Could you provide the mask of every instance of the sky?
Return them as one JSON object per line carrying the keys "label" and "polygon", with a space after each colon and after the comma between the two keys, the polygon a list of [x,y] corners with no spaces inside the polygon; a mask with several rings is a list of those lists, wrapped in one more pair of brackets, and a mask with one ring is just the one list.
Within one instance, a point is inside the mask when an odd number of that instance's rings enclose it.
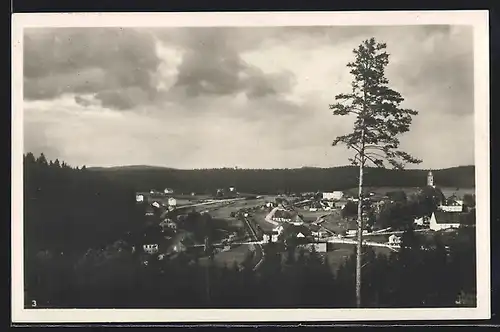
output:
{"label": "sky", "polygon": [[350,92],[351,75],[346,64],[354,59],[353,49],[370,36],[386,44],[390,57],[386,72],[390,86],[404,96],[403,107],[418,110],[410,131],[401,136],[401,148],[422,160],[421,164],[409,168],[441,168],[474,164],[474,89],[472,28],[463,26],[427,26],[359,26],[264,27],[132,28],[33,28],[24,30],[24,150],[64,161],[73,166],[152,165],[186,169],[227,167],[260,168],[328,167],[346,165],[352,153],[342,146],[331,147],[334,137],[349,133],[353,126],[352,118],[332,115],[329,107],[337,94]]}

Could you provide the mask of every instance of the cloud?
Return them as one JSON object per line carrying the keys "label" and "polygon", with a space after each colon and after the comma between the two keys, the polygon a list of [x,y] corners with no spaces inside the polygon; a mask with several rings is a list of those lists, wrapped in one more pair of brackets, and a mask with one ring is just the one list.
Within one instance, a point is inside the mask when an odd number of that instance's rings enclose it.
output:
{"label": "cloud", "polygon": [[28,30],[25,70],[25,122],[25,151],[51,148],[53,155],[74,165],[104,165],[147,164],[184,168],[235,166],[244,167],[289,167],[345,165],[351,152],[341,147],[331,148],[333,138],[351,131],[352,118],[333,116],[328,107],[338,93],[349,91],[351,76],[346,64],[353,59],[352,50],[362,41],[373,36],[387,44],[391,60],[386,72],[392,87],[401,92],[405,100],[403,106],[419,110],[410,131],[402,137],[402,148],[425,161],[420,167],[436,168],[474,163],[473,122],[473,66],[471,29],[466,27],[432,26],[407,26],[403,27],[318,27],[242,28],[91,29]]}
{"label": "cloud", "polygon": [[[131,29],[105,28],[59,28],[55,29],[26,29],[24,40],[24,96],[26,100],[52,99],[66,93],[94,93],[96,98],[102,101],[109,107],[121,108],[138,104],[144,96],[150,97],[154,95],[156,87],[152,84],[151,75],[157,71],[160,61],[156,55],[154,38],[147,34]],[[135,92],[132,96],[122,93],[130,88]],[[133,100],[137,95],[140,100]]]}
{"label": "cloud", "polygon": [[[183,47],[185,51],[178,69],[177,79],[174,88],[181,89],[190,98],[202,95],[229,95],[245,92],[249,98],[258,98],[268,95],[277,95],[289,91],[293,83],[293,75],[290,71],[277,74],[269,75],[263,72],[257,67],[251,66],[242,59],[240,55],[241,49],[239,49],[240,43],[233,43],[236,36],[234,32],[239,31],[217,28],[191,28],[188,33],[172,42]],[[162,36],[169,42],[173,40]]]}

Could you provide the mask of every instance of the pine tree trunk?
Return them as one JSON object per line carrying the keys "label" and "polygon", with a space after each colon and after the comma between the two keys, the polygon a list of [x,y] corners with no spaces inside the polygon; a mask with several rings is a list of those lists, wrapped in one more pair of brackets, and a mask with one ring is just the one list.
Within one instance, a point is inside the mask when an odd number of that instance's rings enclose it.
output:
{"label": "pine tree trunk", "polygon": [[363,229],[362,216],[363,192],[363,159],[359,167],[359,184],[358,203],[358,207],[357,226],[358,224],[357,233],[357,243],[356,266],[356,305],[358,308],[361,307],[361,278],[362,256],[362,233]]}

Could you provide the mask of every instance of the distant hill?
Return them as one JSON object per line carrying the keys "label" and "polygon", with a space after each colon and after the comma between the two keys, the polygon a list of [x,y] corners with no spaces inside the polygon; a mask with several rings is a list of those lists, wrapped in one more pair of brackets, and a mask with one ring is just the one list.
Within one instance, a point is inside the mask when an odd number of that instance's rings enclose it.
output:
{"label": "distant hill", "polygon": [[127,165],[125,166],[104,167],[88,167],[89,170],[100,171],[112,171],[133,170],[144,170],[161,169],[161,170],[172,169],[170,168],[160,166],[140,165]]}
{"label": "distant hill", "polygon": [[[140,191],[154,189],[173,188],[176,192],[191,193],[211,193],[218,188],[226,188],[233,186],[240,192],[270,194],[278,192],[296,192],[332,190],[344,190],[358,186],[358,168],[351,166],[347,166],[328,168],[318,168],[308,167],[296,169],[236,169],[230,168],[185,170],[142,165],[105,168],[88,168],[96,172],[99,172],[109,178],[131,186]],[[367,168],[365,174],[365,185],[372,187],[420,187],[426,185],[427,170],[396,170],[372,168]],[[475,166],[460,166],[446,169],[433,170],[436,185],[442,187],[471,188],[475,187]]]}

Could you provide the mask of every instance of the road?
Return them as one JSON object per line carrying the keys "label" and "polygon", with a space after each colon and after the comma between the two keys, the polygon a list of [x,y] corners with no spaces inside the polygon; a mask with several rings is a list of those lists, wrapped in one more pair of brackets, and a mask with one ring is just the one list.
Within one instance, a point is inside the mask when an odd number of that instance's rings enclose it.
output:
{"label": "road", "polygon": [[[261,243],[257,243],[255,244],[251,244],[255,249],[255,255],[256,263],[253,269],[254,270],[258,269],[258,268],[262,263],[264,259],[265,255],[262,244]],[[247,226],[249,232],[251,236],[254,241],[259,241],[259,239],[251,223],[247,217],[243,218],[243,219]]]}

